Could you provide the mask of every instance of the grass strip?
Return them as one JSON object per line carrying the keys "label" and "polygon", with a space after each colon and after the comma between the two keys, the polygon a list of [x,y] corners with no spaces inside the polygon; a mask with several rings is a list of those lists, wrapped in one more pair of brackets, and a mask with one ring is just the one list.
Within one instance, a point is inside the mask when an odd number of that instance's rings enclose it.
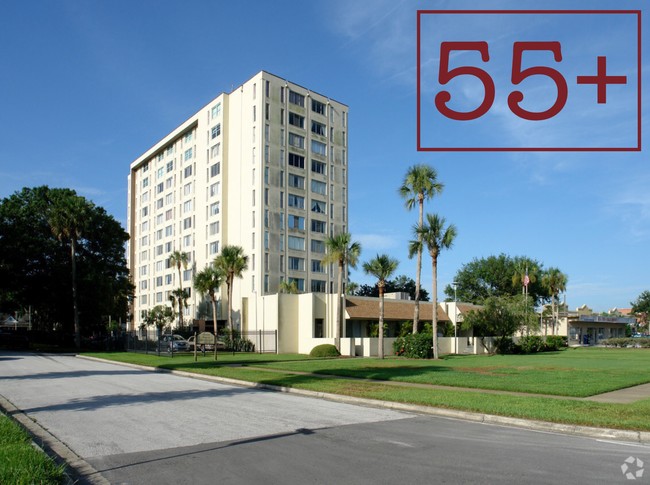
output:
{"label": "grass strip", "polygon": [[55,464],[49,457],[34,447],[28,434],[8,417],[0,413],[0,483],[21,485],[40,484],[46,485],[64,483],[64,466]]}

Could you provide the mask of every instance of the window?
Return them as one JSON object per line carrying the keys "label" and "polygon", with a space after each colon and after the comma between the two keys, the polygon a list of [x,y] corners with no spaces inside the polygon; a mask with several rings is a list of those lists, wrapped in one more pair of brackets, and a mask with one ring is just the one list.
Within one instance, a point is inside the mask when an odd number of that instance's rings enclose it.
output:
{"label": "window", "polygon": [[289,124],[295,126],[299,128],[304,129],[304,124],[305,120],[304,116],[301,116],[290,111],[289,114]]}
{"label": "window", "polygon": [[174,195],[175,194],[171,193],[165,196],[165,204],[168,205],[173,203]]}
{"label": "window", "polygon": [[211,215],[215,215],[219,214],[219,209],[220,211],[219,205],[220,203],[218,202],[214,202],[216,203],[212,203],[209,208],[209,214]]}
{"label": "window", "polygon": [[140,282],[140,289],[142,290],[146,290],[148,286],[148,280],[144,280]]}
{"label": "window", "polygon": [[184,172],[184,178],[187,178],[191,176],[192,174],[192,165],[188,165],[190,166],[185,167]]}
{"label": "window", "polygon": [[155,236],[155,240],[157,241],[161,239],[162,239],[162,229],[156,231]]}
{"label": "window", "polygon": [[143,246],[147,246],[149,242],[149,238],[146,235],[141,238],[141,245]]}
{"label": "window", "polygon": [[316,220],[312,220],[311,223],[311,230],[312,232],[323,233],[323,235],[326,231],[326,223],[323,221]]}
{"label": "window", "polygon": [[304,144],[305,138],[302,136],[290,132],[289,134],[289,138],[288,143],[292,146],[297,148],[304,149]]}
{"label": "window", "polygon": [[280,100],[283,104],[285,100],[285,89],[286,88],[282,87],[280,89]]}
{"label": "window", "polygon": [[161,209],[163,207],[164,203],[164,200],[161,196],[161,198],[156,200],[156,209]]}
{"label": "window", "polygon": [[291,153],[289,153],[288,162],[289,165],[298,168],[304,169],[305,165],[305,157]]}
{"label": "window", "polygon": [[270,96],[270,81],[266,80],[265,83],[265,96],[268,97]]}
{"label": "window", "polygon": [[319,114],[324,115],[326,114],[326,105],[314,99],[312,99],[311,104],[311,110]]}
{"label": "window", "polygon": [[265,167],[264,172],[264,183],[268,185],[269,183],[269,177],[270,171],[269,167]]}
{"label": "window", "polygon": [[304,271],[305,267],[305,262],[304,258],[292,257],[291,255],[288,259],[288,268],[289,270],[298,271]]}
{"label": "window", "polygon": [[210,167],[210,178],[214,177],[220,174],[220,162],[217,162]]}
{"label": "window", "polygon": [[190,148],[186,150],[184,154],[184,160],[186,161],[191,159],[193,155],[193,148]]}
{"label": "window", "polygon": [[267,250],[269,249],[269,233],[270,232],[266,231],[264,233],[264,249]]}
{"label": "window", "polygon": [[184,219],[183,224],[183,229],[188,229],[192,227],[192,218],[190,217],[188,217]]}
{"label": "window", "polygon": [[165,274],[165,284],[167,285],[172,284],[172,276],[171,274],[167,274],[166,276]]}
{"label": "window", "polygon": [[169,161],[166,166],[166,170],[167,172],[171,172],[173,170],[174,166],[174,161]]}
{"label": "window", "polygon": [[165,172],[165,168],[164,167],[160,167],[157,172],[156,178],[159,179],[163,177]]}
{"label": "window", "polygon": [[192,270],[190,269],[183,271],[183,281],[190,281],[192,277]]}
{"label": "window", "polygon": [[219,243],[217,242],[213,242],[209,244],[209,254],[212,255],[217,254],[219,251]]}
{"label": "window", "polygon": [[288,183],[290,187],[294,187],[300,189],[304,189],[304,185],[305,179],[304,177],[289,173],[288,178]]}
{"label": "window", "polygon": [[210,151],[211,158],[213,158],[217,157],[220,153],[220,143],[217,144],[212,146],[211,149],[211,153]]}
{"label": "window", "polygon": [[173,217],[173,211],[174,210],[170,209],[165,212],[165,220],[168,221],[172,219]]}
{"label": "window", "polygon": [[289,103],[294,104],[301,107],[304,107],[304,101],[305,97],[302,95],[291,90],[289,92]]}
{"label": "window", "polygon": [[192,244],[192,236],[190,235],[188,235],[183,237],[183,246],[186,247],[190,247]]}
{"label": "window", "polygon": [[326,283],[325,281],[317,280],[312,280],[311,283],[311,291],[314,292],[320,292],[324,293],[326,290]]}
{"label": "window", "polygon": [[149,200],[149,193],[148,191],[142,194],[141,202],[143,203],[143,204],[148,202]]}
{"label": "window", "polygon": [[142,188],[146,188],[149,184],[149,178],[147,177],[148,178],[144,178],[142,182]]}
{"label": "window", "polygon": [[[266,120],[270,120],[270,107],[269,103],[266,103],[265,106],[265,118]],[[268,131],[266,134],[268,140]]]}
{"label": "window", "polygon": [[312,272],[323,273],[325,272],[323,265],[322,265],[320,260],[312,260],[311,263],[311,270]]}
{"label": "window", "polygon": [[211,128],[211,139],[213,139],[221,135],[221,125],[220,123]]}
{"label": "window", "polygon": [[171,225],[167,225],[165,229],[165,235],[166,237],[174,235],[173,234],[173,226]]}
{"label": "window", "polygon": [[143,207],[141,213],[142,213],[142,217],[147,217],[148,215],[149,208],[147,207]]}
{"label": "window", "polygon": [[311,180],[311,191],[322,195],[326,195],[327,185],[326,183],[315,180]]}
{"label": "window", "polygon": [[322,162],[320,162],[316,160],[312,160],[311,167],[312,172],[314,172],[320,174],[326,174],[326,164]]}
{"label": "window", "polygon": [[183,212],[186,213],[191,212],[192,210],[193,201],[191,200],[187,200],[189,201],[185,201],[183,205]]}
{"label": "window", "polygon": [[192,192],[192,182],[185,184],[184,189],[184,195],[190,195]]}
{"label": "window", "polygon": [[311,243],[311,250],[312,252],[321,253],[325,253],[325,245],[324,241],[317,240],[312,238]]}
{"label": "window", "polygon": [[326,203],[320,201],[312,200],[311,205],[311,211],[317,213],[325,214],[326,212]]}
{"label": "window", "polygon": [[156,283],[156,287],[158,287],[163,285],[163,277],[161,276],[157,276],[155,281]]}
{"label": "window", "polygon": [[305,249],[305,240],[303,237],[289,236],[288,237],[288,245],[289,249],[304,251]]}
{"label": "window", "polygon": [[214,119],[218,117],[221,113],[221,103],[219,103],[212,107],[211,114],[211,118]]}
{"label": "window", "polygon": [[300,216],[289,214],[288,219],[288,227],[291,229],[304,230],[305,228],[305,218]]}
{"label": "window", "polygon": [[326,136],[326,127],[324,124],[314,121],[312,121],[311,126],[311,131],[316,134],[322,136]]}
{"label": "window", "polygon": [[209,186],[209,196],[211,197],[215,196],[219,194],[219,187],[220,183],[218,182],[217,182]]}
{"label": "window", "polygon": [[327,153],[327,145],[318,141],[314,140],[312,140],[311,145],[311,149],[312,153],[323,156],[325,157]]}
{"label": "window", "polygon": [[156,188],[156,192],[157,194],[162,192],[164,189],[164,183],[162,182],[158,184],[157,184]]}
{"label": "window", "polygon": [[159,256],[163,254],[163,245],[161,244],[156,247],[155,252],[156,256]]}
{"label": "window", "polygon": [[186,132],[184,139],[184,143],[189,143],[192,139],[192,132],[188,132],[187,134]]}
{"label": "window", "polygon": [[288,206],[291,207],[295,207],[300,209],[304,209],[304,197],[293,194],[289,194],[288,197]]}
{"label": "window", "polygon": [[219,221],[217,221],[209,224],[209,235],[215,235],[219,233]]}

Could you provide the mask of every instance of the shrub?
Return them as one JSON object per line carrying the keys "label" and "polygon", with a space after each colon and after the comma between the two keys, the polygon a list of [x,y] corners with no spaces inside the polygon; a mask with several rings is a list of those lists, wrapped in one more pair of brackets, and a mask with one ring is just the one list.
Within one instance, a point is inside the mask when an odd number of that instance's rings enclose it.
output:
{"label": "shrub", "polygon": [[341,355],[335,346],[331,344],[322,344],[318,345],[312,349],[309,355],[313,357],[337,357]]}
{"label": "shrub", "polygon": [[502,338],[495,338],[495,347],[496,353],[501,354],[512,354],[519,353],[520,347],[514,343],[513,339],[509,337],[504,337]]}
{"label": "shrub", "polygon": [[535,335],[530,335],[522,337],[519,341],[519,345],[523,353],[536,353],[544,350],[545,347],[544,340],[541,336]]}
{"label": "shrub", "polygon": [[565,336],[555,335],[551,335],[546,337],[545,346],[545,351],[556,351],[568,346],[567,339]]}
{"label": "shrub", "polygon": [[432,334],[422,333],[410,334],[396,339],[393,344],[393,349],[396,355],[411,358],[429,358],[433,356],[432,345]]}

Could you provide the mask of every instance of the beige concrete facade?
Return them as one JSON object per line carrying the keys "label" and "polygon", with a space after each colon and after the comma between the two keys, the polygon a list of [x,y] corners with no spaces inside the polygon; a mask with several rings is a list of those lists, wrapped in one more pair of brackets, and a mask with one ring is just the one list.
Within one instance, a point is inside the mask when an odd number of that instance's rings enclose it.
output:
{"label": "beige concrete facade", "polygon": [[[224,245],[240,245],[249,259],[248,269],[234,285],[233,302],[235,327],[253,331],[263,326],[262,313],[270,303],[262,296],[277,294],[281,280],[295,280],[301,293],[313,292],[322,296],[335,291],[336,269],[320,264],[325,253],[324,242],[327,236],[348,230],[347,170],[348,160],[348,106],[267,72],[262,71],[229,93],[222,93],[131,163],[128,181],[128,231],[131,236],[127,251],[135,292],[130,328],[138,328],[143,312],[159,304],[168,305],[171,291],[179,287],[178,271],[168,265],[169,255],[175,250],[189,253],[190,265],[182,272],[182,287],[191,294],[183,319],[188,323],[211,311],[192,287],[193,276],[214,260]],[[225,319],[225,284],[222,290],[219,320]],[[324,325],[328,333],[332,325]]]}

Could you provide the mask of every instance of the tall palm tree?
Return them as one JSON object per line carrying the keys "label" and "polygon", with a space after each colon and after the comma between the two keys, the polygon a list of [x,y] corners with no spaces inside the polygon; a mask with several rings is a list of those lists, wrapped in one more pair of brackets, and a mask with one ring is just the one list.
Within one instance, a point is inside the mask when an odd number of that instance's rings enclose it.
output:
{"label": "tall palm tree", "polygon": [[210,298],[212,306],[212,312],[214,327],[214,336],[215,340],[214,344],[214,358],[217,359],[217,308],[216,304],[217,300],[217,294],[220,287],[224,280],[224,274],[222,270],[217,268],[213,265],[209,265],[195,275],[194,280],[194,287],[200,294],[208,294]]}
{"label": "tall palm tree", "polygon": [[89,205],[87,201],[81,197],[74,195],[63,196],[53,201],[49,219],[49,224],[53,234],[61,242],[69,241],[70,247],[72,282],[73,312],[74,323],[75,341],[76,348],[79,349],[81,345],[81,337],[78,304],[77,287],[77,271],[76,266],[77,246],[79,241],[82,237],[88,223],[90,215]]}
{"label": "tall palm tree", "polygon": [[556,299],[559,299],[559,293],[566,291],[566,286],[569,278],[557,268],[553,267],[547,269],[542,278],[542,282],[549,292],[551,296],[552,312],[553,316],[552,333],[554,336],[558,322],[559,316],[557,310]]}
{"label": "tall palm tree", "polygon": [[378,279],[379,301],[379,328],[378,357],[384,359],[384,331],[383,327],[384,323],[384,293],[386,280],[391,277],[397,268],[399,261],[384,254],[380,255],[378,254],[375,258],[363,264],[363,269],[366,274],[372,275]]}
{"label": "tall palm tree", "polygon": [[338,267],[337,306],[337,318],[335,332],[335,342],[336,348],[340,351],[340,340],[342,333],[342,316],[344,308],[343,299],[343,276],[347,265],[355,269],[361,252],[361,245],[357,242],[352,242],[350,233],[345,232],[334,236],[329,237],[325,240],[326,250],[326,254],[323,260],[323,264],[337,263]]}
{"label": "tall palm tree", "polygon": [[437,318],[437,262],[440,252],[451,247],[457,234],[456,228],[452,223],[445,227],[446,219],[435,214],[427,214],[425,224],[416,228],[417,235],[421,237],[422,243],[427,245],[432,261],[432,291],[433,313],[432,319],[433,333],[433,353],[434,359],[438,359]]}
{"label": "tall palm tree", "polygon": [[225,245],[222,249],[220,254],[216,257],[214,262],[215,266],[225,274],[227,288],[228,310],[227,317],[230,334],[231,339],[234,338],[232,316],[232,294],[234,278],[243,278],[243,273],[248,267],[248,256],[244,254],[243,247],[232,245]]}
{"label": "tall palm tree", "polygon": [[[408,169],[403,182],[399,190],[400,195],[405,201],[406,207],[410,210],[414,208],[417,203],[418,209],[418,227],[423,226],[424,206],[424,201],[442,192],[444,185],[437,180],[437,173],[435,169],[428,165],[422,164],[416,164]],[[422,238],[418,236],[420,246],[417,252],[416,271],[415,304],[413,326],[413,334],[417,333],[419,320],[420,309],[419,309],[422,256]]]}
{"label": "tall palm tree", "polygon": [[177,267],[179,278],[179,291],[175,294],[179,309],[179,327],[183,327],[183,303],[187,300],[183,298],[184,291],[183,290],[181,268],[187,268],[189,261],[189,255],[188,253],[175,250],[169,256],[169,265]]}

